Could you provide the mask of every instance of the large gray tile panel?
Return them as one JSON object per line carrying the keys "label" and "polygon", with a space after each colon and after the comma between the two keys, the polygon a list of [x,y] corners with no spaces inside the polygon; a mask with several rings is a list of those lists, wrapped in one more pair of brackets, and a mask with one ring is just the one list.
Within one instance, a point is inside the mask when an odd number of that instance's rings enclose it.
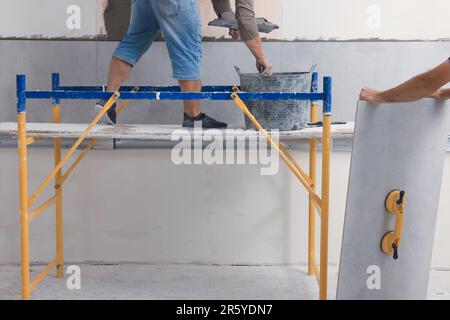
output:
{"label": "large gray tile panel", "polygon": [[[360,102],[357,113],[355,132],[348,191],[340,265],[337,299],[426,299],[433,245],[443,172],[448,130],[450,123],[450,104],[440,103],[430,99],[426,99],[413,103],[373,105]],[[395,217],[387,212],[384,205],[386,195],[394,189],[405,190],[405,201],[403,232],[399,249],[399,258],[395,261],[391,255],[385,255],[380,248],[381,239],[389,231],[394,230]],[[367,286],[371,276],[378,278],[380,285],[377,289]],[[378,267],[379,273],[372,274],[371,267]]]}

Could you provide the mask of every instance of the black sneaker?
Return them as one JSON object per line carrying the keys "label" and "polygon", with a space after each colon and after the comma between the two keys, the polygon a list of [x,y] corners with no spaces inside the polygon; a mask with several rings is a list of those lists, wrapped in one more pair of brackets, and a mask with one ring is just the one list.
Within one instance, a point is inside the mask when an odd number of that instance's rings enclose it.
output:
{"label": "black sneaker", "polygon": [[194,118],[191,117],[185,113],[184,114],[183,127],[189,128],[193,128],[196,124],[201,127],[207,129],[217,128],[218,129],[223,128],[227,128],[227,123],[221,122],[207,116],[206,114],[202,113],[198,116]]}
{"label": "black sneaker", "polygon": [[[101,122],[103,124],[116,125],[117,123],[116,104],[115,102],[111,108],[110,108],[102,119]],[[103,109],[106,102],[104,101],[98,101],[95,107],[96,111],[99,112]]]}

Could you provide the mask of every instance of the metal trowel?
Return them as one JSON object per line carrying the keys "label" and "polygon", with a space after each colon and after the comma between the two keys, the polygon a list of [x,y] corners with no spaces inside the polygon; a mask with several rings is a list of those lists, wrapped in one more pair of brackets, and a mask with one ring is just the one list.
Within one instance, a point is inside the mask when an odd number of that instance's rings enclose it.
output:
{"label": "metal trowel", "polygon": [[[227,15],[223,15],[222,18],[211,21],[208,25],[211,26],[233,29],[237,30],[238,29],[238,25],[237,21],[234,17],[234,13],[233,16]],[[274,30],[279,29],[279,26],[271,22],[266,19],[261,17],[262,18],[256,18],[256,22],[258,27],[259,32],[265,33],[269,33],[273,31]]]}

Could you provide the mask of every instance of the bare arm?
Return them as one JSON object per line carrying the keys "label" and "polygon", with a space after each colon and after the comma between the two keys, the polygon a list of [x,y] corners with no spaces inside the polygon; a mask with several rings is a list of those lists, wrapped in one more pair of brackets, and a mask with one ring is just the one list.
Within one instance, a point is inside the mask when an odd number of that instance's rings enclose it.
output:
{"label": "bare arm", "polygon": [[361,92],[360,99],[373,103],[394,102],[410,102],[429,97],[436,97],[441,93],[439,89],[450,81],[450,61],[445,61],[434,69],[419,75],[392,89],[382,92],[368,88],[364,88]]}
{"label": "bare arm", "polygon": [[273,67],[270,61],[266,57],[263,48],[261,38],[260,38],[255,18],[254,0],[236,0],[236,15],[241,35],[244,42],[256,59],[256,66],[259,72],[264,76],[268,76],[272,75]]}
{"label": "bare arm", "polygon": [[424,98],[429,97],[447,83],[450,82],[450,63],[446,60],[444,63],[429,71],[415,77],[395,88],[386,91],[382,93],[383,97],[386,102],[404,102],[415,101]]}
{"label": "bare arm", "polygon": [[[263,76],[270,76],[273,71],[273,67],[270,61],[265,56],[261,40],[256,23],[254,5],[254,0],[236,0],[236,18],[239,26],[239,30],[230,30],[230,34],[234,40],[238,40],[241,36],[244,42],[256,59],[256,64],[258,71],[260,71]],[[228,13],[232,11],[230,3],[230,0],[212,0],[214,10],[220,19],[224,13]]]}
{"label": "bare arm", "polygon": [[260,37],[257,37],[256,39],[245,41],[245,43],[256,59],[256,66],[259,72],[264,76],[268,76],[272,75],[273,71],[273,67],[270,61],[265,56]]}

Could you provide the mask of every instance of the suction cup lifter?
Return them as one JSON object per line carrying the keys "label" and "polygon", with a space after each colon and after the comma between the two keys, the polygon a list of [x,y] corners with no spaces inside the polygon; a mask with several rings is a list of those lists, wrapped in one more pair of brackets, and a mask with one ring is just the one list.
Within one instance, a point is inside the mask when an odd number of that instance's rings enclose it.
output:
{"label": "suction cup lifter", "polygon": [[393,255],[393,257],[396,261],[398,258],[398,251],[400,244],[402,236],[404,214],[405,198],[405,191],[397,190],[397,189],[390,192],[387,196],[385,200],[385,208],[387,211],[389,213],[396,216],[395,227],[394,231],[390,231],[386,233],[383,237],[381,241],[381,250],[384,254],[389,255]]}

